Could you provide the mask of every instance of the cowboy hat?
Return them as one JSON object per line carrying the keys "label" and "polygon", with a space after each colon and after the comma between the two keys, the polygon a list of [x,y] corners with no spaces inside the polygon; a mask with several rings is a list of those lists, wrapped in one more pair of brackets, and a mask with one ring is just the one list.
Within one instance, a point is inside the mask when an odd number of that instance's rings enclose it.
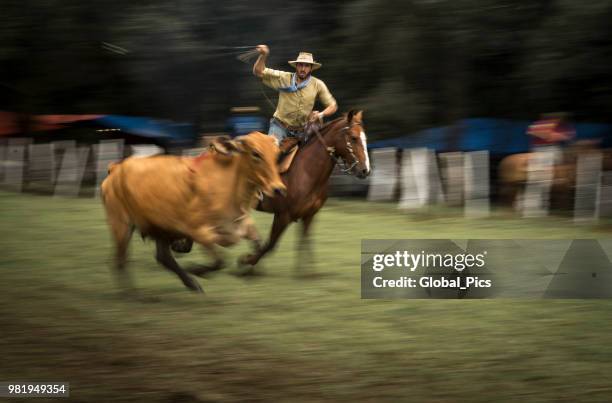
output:
{"label": "cowboy hat", "polygon": [[312,69],[313,71],[319,69],[322,65],[322,64],[314,61],[313,59],[313,55],[310,53],[304,52],[300,52],[296,60],[289,61],[288,63],[295,68],[297,63],[305,63],[310,64],[312,65]]}

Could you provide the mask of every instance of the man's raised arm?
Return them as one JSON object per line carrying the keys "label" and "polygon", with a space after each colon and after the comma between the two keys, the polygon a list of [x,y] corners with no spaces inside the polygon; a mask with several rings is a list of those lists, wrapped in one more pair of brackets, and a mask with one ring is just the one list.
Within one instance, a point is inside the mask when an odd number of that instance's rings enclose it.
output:
{"label": "man's raised arm", "polygon": [[260,54],[253,67],[253,74],[259,78],[263,77],[263,73],[265,68],[266,68],[265,63],[270,51],[267,45],[259,45],[255,48]]}

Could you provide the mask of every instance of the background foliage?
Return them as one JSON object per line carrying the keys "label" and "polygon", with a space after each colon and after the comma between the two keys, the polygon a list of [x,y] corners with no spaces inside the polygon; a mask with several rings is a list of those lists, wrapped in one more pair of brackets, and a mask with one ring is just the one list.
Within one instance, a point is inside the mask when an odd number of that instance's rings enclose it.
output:
{"label": "background foliage", "polygon": [[[195,123],[203,130],[220,130],[231,106],[259,104],[266,115],[272,114],[258,81],[251,74],[251,66],[241,63],[223,47],[267,43],[272,49],[269,65],[280,69],[301,50],[312,51],[324,65],[318,76],[327,82],[344,112],[351,107],[366,107],[370,133],[380,136],[404,134],[426,127],[447,124],[463,117],[501,117],[533,119],[541,112],[562,110],[572,112],[577,120],[610,121],[608,112],[612,106],[612,79],[608,72],[612,59],[612,2],[605,1],[544,0],[539,2],[499,0],[411,0],[355,0],[343,2],[305,1],[288,3],[276,0],[219,2],[186,0],[119,3],[108,0],[77,1],[61,0],[3,1],[0,25],[1,108],[34,113],[110,113],[164,117]],[[127,53],[109,51],[104,42],[126,49]],[[266,93],[275,101],[275,93]]]}

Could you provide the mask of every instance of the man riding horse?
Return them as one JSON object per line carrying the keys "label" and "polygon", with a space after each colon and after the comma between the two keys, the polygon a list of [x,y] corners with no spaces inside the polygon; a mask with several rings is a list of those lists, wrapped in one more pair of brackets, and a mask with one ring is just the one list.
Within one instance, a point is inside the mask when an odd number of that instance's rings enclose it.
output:
{"label": "man riding horse", "polygon": [[[281,145],[286,138],[292,139],[281,147],[285,153],[295,144],[297,138],[302,135],[306,124],[316,122],[322,123],[323,118],[334,114],[337,110],[337,104],[334,98],[323,81],[311,75],[312,71],[319,69],[321,64],[314,61],[312,53],[300,52],[297,59],[287,62],[296,69],[295,73],[271,69],[266,66],[266,61],[270,51],[267,45],[260,45],[256,48],[260,55],[253,66],[253,74],[262,79],[263,84],[279,92],[278,106],[271,120],[268,134],[275,136]],[[313,109],[317,99],[326,107],[322,112]]]}
{"label": "man riding horse", "polygon": [[[344,172],[362,179],[367,177],[371,171],[367,149],[367,143],[362,110],[351,110],[318,128],[312,128],[315,135],[303,140],[303,146],[286,160],[286,168],[279,169],[281,178],[287,189],[286,194],[263,198],[257,206],[257,210],[275,214],[268,240],[252,253],[239,258],[239,264],[254,267],[262,257],[275,248],[279,239],[291,222],[301,222],[302,228],[298,254],[298,269],[312,259],[309,232],[314,217],[324,204],[327,198],[328,183],[334,167],[339,163]],[[311,75],[312,71],[318,68],[322,65],[314,61],[311,54],[302,52],[297,59],[288,62],[297,69],[292,73],[266,68],[265,63],[270,51],[266,45],[258,45],[257,50],[260,54],[253,68],[253,73],[262,79],[264,84],[279,91],[279,103],[270,124],[269,135],[274,136],[279,142],[287,139],[293,140],[280,149],[291,150],[304,132],[309,132],[304,126],[309,123],[321,123],[322,119],[335,113],[337,109],[336,102],[324,83]],[[322,111],[312,111],[317,98],[326,108]],[[172,247],[176,251],[188,251],[191,247],[192,240],[186,240],[183,250]],[[203,272],[199,270],[193,273],[201,276]]]}

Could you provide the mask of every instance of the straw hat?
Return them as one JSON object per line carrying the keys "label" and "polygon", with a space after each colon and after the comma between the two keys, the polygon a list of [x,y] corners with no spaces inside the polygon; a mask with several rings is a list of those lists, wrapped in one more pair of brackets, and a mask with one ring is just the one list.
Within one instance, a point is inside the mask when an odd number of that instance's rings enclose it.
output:
{"label": "straw hat", "polygon": [[322,64],[314,61],[313,59],[313,55],[310,53],[304,52],[300,52],[296,60],[289,61],[288,63],[295,68],[297,63],[305,63],[310,64],[312,65],[312,69],[313,71],[319,69],[322,65]]}

